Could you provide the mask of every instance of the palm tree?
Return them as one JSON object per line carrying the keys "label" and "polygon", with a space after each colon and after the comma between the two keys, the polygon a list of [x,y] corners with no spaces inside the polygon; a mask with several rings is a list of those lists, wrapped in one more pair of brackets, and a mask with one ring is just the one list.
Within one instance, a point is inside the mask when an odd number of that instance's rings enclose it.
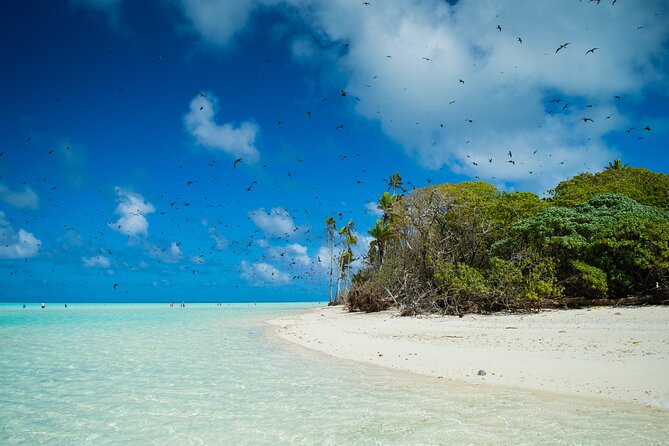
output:
{"label": "palm tree", "polygon": [[337,230],[335,218],[329,217],[325,220],[325,230],[328,237],[328,248],[330,260],[329,281],[329,304],[332,305],[333,301],[333,273],[334,255],[334,251],[335,231]]}
{"label": "palm tree", "polygon": [[382,211],[382,221],[385,226],[391,219],[393,204],[395,200],[393,198],[388,192],[384,192],[382,196],[378,196],[378,203],[377,208]]}
{"label": "palm tree", "polygon": [[394,172],[389,178],[387,182],[388,182],[388,190],[393,189],[393,194],[396,194],[396,190],[399,189],[403,191],[404,192],[406,192],[406,190],[403,186],[403,182],[401,177],[398,172]]}
{"label": "palm tree", "polygon": [[[357,237],[353,234],[355,230],[353,221],[349,221],[346,225],[339,230],[342,249],[338,261],[338,266],[337,291],[335,299],[335,303],[340,303],[342,299],[342,295],[347,293],[348,274],[352,263],[355,259],[352,252],[351,246],[357,244]],[[341,292],[341,281],[344,280],[344,293]]]}
{"label": "palm tree", "polygon": [[606,167],[606,171],[611,169],[616,170],[620,170],[625,169],[628,167],[627,163],[623,164],[619,158],[617,158],[611,162],[610,161]]}
{"label": "palm tree", "polygon": [[384,226],[382,220],[380,219],[376,221],[376,224],[367,233],[375,239],[370,242],[370,248],[373,252],[378,253],[379,265],[383,264],[383,258],[386,246],[388,242],[392,236],[392,232],[388,226]]}

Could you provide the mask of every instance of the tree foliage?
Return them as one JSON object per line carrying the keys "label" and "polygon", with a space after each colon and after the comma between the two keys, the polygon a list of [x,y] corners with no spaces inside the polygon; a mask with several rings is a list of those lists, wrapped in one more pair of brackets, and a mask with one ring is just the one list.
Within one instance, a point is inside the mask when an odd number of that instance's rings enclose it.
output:
{"label": "tree foliage", "polygon": [[621,163],[619,159],[609,164],[602,172],[594,173],[582,173],[569,180],[561,182],[551,193],[553,205],[571,207],[585,202],[596,195],[610,193],[619,193],[631,198],[640,203],[664,209],[669,211],[669,175],[653,172],[643,168],[634,168]]}
{"label": "tree foliage", "polygon": [[[440,311],[452,314],[535,308],[574,298],[596,301],[646,293],[655,288],[664,289],[669,281],[669,214],[665,200],[660,207],[646,204],[624,194],[645,195],[646,202],[659,203],[662,193],[667,194],[667,176],[629,167],[616,160],[598,174],[582,174],[557,186],[551,198],[543,200],[529,192],[500,192],[492,185],[482,181],[435,185],[412,190],[407,195],[385,192],[377,198],[382,216],[367,233],[372,236],[366,261],[354,275],[347,300],[352,309],[374,311],[392,306],[401,307],[405,313]],[[401,178],[396,171],[387,183],[394,192],[401,189]]]}

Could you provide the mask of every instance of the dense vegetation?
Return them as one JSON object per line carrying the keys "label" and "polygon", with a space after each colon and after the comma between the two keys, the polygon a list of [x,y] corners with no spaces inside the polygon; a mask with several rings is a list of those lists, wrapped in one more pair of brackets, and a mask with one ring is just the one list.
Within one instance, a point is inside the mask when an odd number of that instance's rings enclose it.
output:
{"label": "dense vegetation", "polygon": [[383,215],[367,233],[374,238],[358,272],[352,273],[353,253],[351,246],[357,242],[351,221],[340,232],[339,256],[335,251],[336,222],[328,218],[331,246],[337,269],[337,292],[332,302],[345,300],[352,310],[375,311],[394,306],[408,313],[440,311],[450,314],[528,309],[550,306],[583,305],[629,302],[661,302],[669,299],[666,293],[669,277],[669,176],[623,165],[617,160],[597,174],[581,174],[558,185],[546,200],[527,192],[506,193],[483,181],[428,186],[407,193],[397,172],[389,180],[389,191],[378,197],[378,207]]}

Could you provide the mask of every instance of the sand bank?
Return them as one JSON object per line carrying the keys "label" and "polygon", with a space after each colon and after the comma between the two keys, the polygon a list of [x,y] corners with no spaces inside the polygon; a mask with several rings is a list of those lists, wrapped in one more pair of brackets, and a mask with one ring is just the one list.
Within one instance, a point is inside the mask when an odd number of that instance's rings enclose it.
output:
{"label": "sand bank", "polygon": [[[401,317],[391,311],[372,314],[348,313],[339,306],[314,309],[296,316],[276,319],[269,322],[278,336],[293,343],[337,357],[441,378],[479,384],[500,385],[576,396],[605,398],[669,408],[669,307],[621,308],[599,308],[576,310],[548,311],[536,314],[467,315],[462,318],[437,316]],[[479,370],[485,371],[484,377],[478,374]]]}

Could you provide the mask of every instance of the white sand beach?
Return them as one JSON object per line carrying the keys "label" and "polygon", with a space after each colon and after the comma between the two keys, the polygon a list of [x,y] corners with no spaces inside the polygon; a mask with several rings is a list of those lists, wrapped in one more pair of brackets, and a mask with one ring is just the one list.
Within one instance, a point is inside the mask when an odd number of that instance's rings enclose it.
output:
{"label": "white sand beach", "polygon": [[[402,317],[393,311],[369,314],[348,312],[341,307],[324,307],[295,316],[275,319],[270,322],[279,337],[301,346],[343,359],[357,361],[440,378],[474,383],[552,392],[564,395],[603,398],[669,408],[669,307],[619,308],[602,308],[550,311],[532,314],[467,315],[461,318],[436,316]],[[480,377],[479,370],[486,374]]]}

